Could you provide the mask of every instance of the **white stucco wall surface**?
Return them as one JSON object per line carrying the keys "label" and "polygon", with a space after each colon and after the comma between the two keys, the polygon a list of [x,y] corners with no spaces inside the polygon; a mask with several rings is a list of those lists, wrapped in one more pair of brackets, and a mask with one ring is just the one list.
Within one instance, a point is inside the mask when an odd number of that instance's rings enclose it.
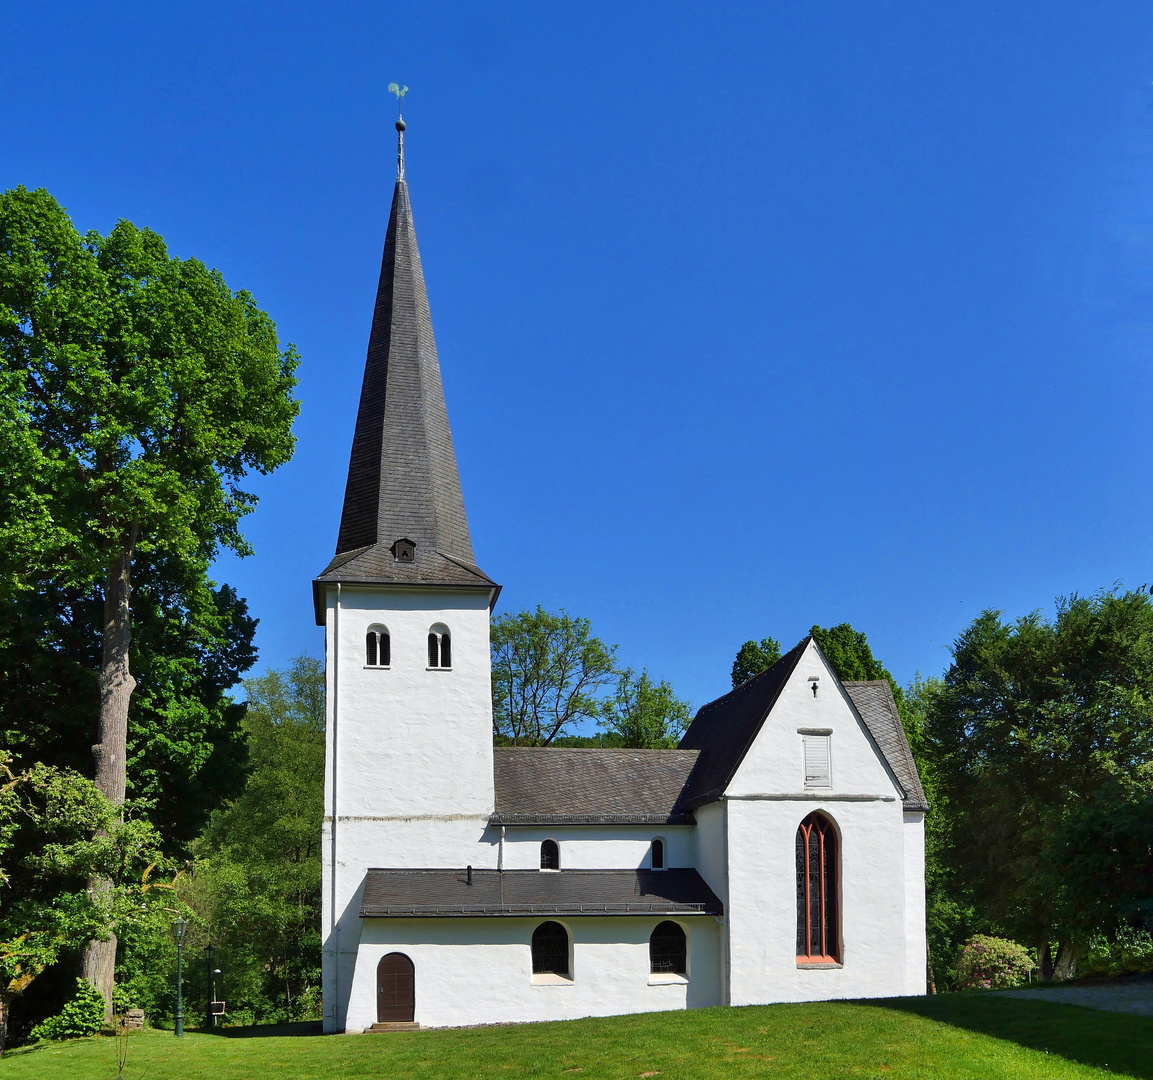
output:
{"label": "white stucco wall surface", "polygon": [[905,933],[906,983],[904,993],[910,995],[924,995],[927,990],[927,939],[926,916],[924,812],[908,812],[903,815],[905,882]]}
{"label": "white stucco wall surface", "polygon": [[558,845],[561,869],[637,869],[650,867],[651,841],[657,837],[665,841],[666,867],[693,867],[696,862],[696,846],[693,826],[658,825],[629,826],[562,825],[558,826],[511,826],[506,828],[503,869],[538,869],[540,865],[540,845],[544,839],[554,839]]}
{"label": "white stucco wall surface", "polygon": [[[342,1030],[360,934],[359,899],[367,868],[496,866],[499,834],[488,828],[488,817],[494,809],[488,592],[435,589],[397,589],[329,586],[327,590],[326,639],[327,713],[322,918],[325,1030]],[[445,670],[428,667],[427,638],[433,625],[448,627],[452,644],[452,668]],[[388,668],[366,666],[365,638],[370,626],[389,631],[391,656]]]}
{"label": "white stucco wall surface", "polygon": [[569,929],[572,946],[571,981],[533,981],[530,937],[543,918],[365,919],[347,1015],[347,1031],[361,1031],[376,1021],[376,968],[382,956],[399,951],[411,958],[415,969],[415,1020],[423,1026],[433,1027],[578,1018],[588,1016],[718,1005],[718,925],[712,916],[676,918],[688,936],[689,972],[686,980],[650,975],[648,940],[660,917],[557,917]]}
{"label": "white stucco wall surface", "polygon": [[[916,827],[906,825],[899,788],[888,766],[817,649],[812,644],[798,664],[726,792],[730,996],[731,1004],[897,995],[915,991],[909,977],[915,964],[924,962],[923,835],[918,863]],[[839,968],[816,970],[797,965],[796,833],[803,818],[818,810],[836,826],[839,844]],[[829,785],[806,788],[803,742],[806,735],[827,735],[830,747]],[[921,941],[920,960],[908,958]]]}

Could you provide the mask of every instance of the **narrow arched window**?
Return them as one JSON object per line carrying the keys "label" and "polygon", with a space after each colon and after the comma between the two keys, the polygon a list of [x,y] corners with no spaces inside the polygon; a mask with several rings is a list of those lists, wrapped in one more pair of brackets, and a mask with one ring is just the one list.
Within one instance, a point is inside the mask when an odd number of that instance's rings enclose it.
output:
{"label": "narrow arched window", "polygon": [[369,629],[366,635],[366,665],[385,667],[390,666],[390,639],[388,631],[382,627],[376,626]]}
{"label": "narrow arched window", "polygon": [[433,668],[451,668],[451,645],[450,634],[447,628],[438,624],[431,628],[428,635],[428,667]]}
{"label": "narrow arched window", "polygon": [[560,923],[549,921],[539,925],[533,933],[531,945],[532,955],[532,969],[534,974],[552,974],[570,976],[569,949],[569,933]]}
{"label": "narrow arched window", "polygon": [[665,847],[663,839],[659,838],[654,838],[651,843],[650,860],[650,865],[652,870],[661,870],[665,869]]}
{"label": "narrow arched window", "polygon": [[540,868],[543,870],[560,870],[559,848],[557,842],[551,839],[547,839],[542,842],[540,852]]}
{"label": "narrow arched window", "polygon": [[687,939],[683,928],[675,922],[666,920],[660,923],[653,931],[650,937],[650,971],[655,974],[663,973],[685,975],[687,971]]}
{"label": "narrow arched window", "polygon": [[796,839],[797,911],[797,958],[799,962],[820,963],[838,962],[839,952],[838,887],[837,874],[838,858],[836,833],[831,823],[822,814],[812,813],[799,826]]}

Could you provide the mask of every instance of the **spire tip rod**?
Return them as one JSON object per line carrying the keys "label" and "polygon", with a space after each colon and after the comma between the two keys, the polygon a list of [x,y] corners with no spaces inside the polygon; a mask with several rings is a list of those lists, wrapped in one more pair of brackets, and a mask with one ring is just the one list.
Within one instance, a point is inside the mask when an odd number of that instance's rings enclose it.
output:
{"label": "spire tip rod", "polygon": [[404,133],[406,126],[402,113],[402,100],[408,91],[408,87],[393,82],[388,85],[388,91],[397,97],[398,105],[398,118],[395,124],[398,135],[398,169],[397,176],[398,180],[404,180],[405,176],[404,157]]}

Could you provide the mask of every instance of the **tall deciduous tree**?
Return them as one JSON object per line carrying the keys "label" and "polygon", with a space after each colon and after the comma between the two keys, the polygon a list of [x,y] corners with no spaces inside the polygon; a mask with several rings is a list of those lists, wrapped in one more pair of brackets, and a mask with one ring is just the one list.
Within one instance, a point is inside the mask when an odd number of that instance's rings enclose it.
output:
{"label": "tall deciduous tree", "polygon": [[739,649],[733,664],[731,673],[732,685],[734,689],[749,679],[772,666],[782,655],[780,642],[770,637],[760,641],[748,640]]}
{"label": "tall deciduous tree", "polygon": [[242,794],[228,806],[214,813],[202,839],[196,844],[197,867],[190,897],[200,913],[198,934],[218,946],[218,961],[227,968],[233,1009],[251,1011],[258,1022],[309,1018],[319,1007],[320,969],[320,841],[323,806],[325,735],[325,675],[321,663],[312,657],[300,656],[283,672],[274,670],[246,682],[250,705],[244,722],[250,748],[251,771]]}
{"label": "tall deciduous tree", "polygon": [[[118,809],[98,791],[92,781],[71,770],[37,764],[21,772],[12,772],[10,755],[0,751],[0,1055],[6,1042],[11,1003],[66,951],[78,949],[91,935],[105,933],[123,907],[146,908],[159,885],[150,880],[161,857],[156,849],[157,834],[148,823],[139,820],[119,821]],[[96,896],[86,886],[86,878],[95,867],[109,885]]]}
{"label": "tall deciduous tree", "polygon": [[600,724],[612,735],[617,736],[622,747],[646,749],[670,748],[675,746],[691,721],[691,706],[677,697],[668,681],[655,682],[644,669],[638,676],[632,669],[625,669],[618,674],[615,694],[605,704]]}
{"label": "tall deciduous tree", "polygon": [[588,619],[570,617],[566,612],[551,613],[538,606],[536,610],[498,616],[491,625],[491,642],[494,733],[516,745],[545,746],[577,725],[601,717],[601,693],[615,675],[615,647],[609,647],[592,635]]}
{"label": "tall deciduous tree", "polygon": [[[239,485],[248,470],[271,471],[289,459],[293,446],[295,353],[279,347],[274,324],[247,293],[230,291],[219,274],[195,259],[170,258],[160,236],[122,220],[107,236],[79,233],[49,193],[16,188],[0,196],[0,373],[7,417],[21,433],[4,439],[0,503],[9,515],[0,527],[0,580],[16,591],[51,588],[85,593],[94,581],[101,588],[99,718],[92,754],[96,787],[117,806],[125,801],[129,702],[137,681],[131,669],[133,566],[140,555],[178,568],[168,576],[189,606],[219,548],[249,553],[238,524],[255,502]],[[85,975],[111,1003],[115,956],[115,937],[91,944],[85,956]],[[96,876],[89,885],[95,894],[108,889],[108,880]]]}
{"label": "tall deciduous tree", "polygon": [[[1105,592],[1093,597],[1076,596],[1059,602],[1052,623],[1035,614],[1007,624],[995,610],[983,613],[958,639],[942,691],[929,713],[925,732],[943,789],[955,813],[955,864],[980,910],[1019,939],[1036,942],[1045,967],[1051,939],[1059,940],[1058,971],[1069,973],[1087,931],[1115,929],[1097,916],[1118,906],[1079,903],[1064,887],[1060,864],[1069,859],[1070,885],[1084,876],[1087,854],[1076,837],[1106,833],[1100,807],[1145,806],[1153,789],[1153,602],[1142,593]],[[1141,815],[1135,811],[1117,818],[1117,842],[1141,850]],[[1109,873],[1103,880],[1126,881],[1123,873]]]}

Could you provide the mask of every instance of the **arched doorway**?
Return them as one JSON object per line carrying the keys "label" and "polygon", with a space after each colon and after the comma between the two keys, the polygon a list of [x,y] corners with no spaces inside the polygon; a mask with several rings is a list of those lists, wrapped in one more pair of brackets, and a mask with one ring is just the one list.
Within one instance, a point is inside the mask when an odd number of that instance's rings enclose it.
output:
{"label": "arched doorway", "polygon": [[402,953],[390,953],[382,958],[377,969],[377,1019],[379,1023],[413,1022],[415,1005],[414,966],[410,958]]}

